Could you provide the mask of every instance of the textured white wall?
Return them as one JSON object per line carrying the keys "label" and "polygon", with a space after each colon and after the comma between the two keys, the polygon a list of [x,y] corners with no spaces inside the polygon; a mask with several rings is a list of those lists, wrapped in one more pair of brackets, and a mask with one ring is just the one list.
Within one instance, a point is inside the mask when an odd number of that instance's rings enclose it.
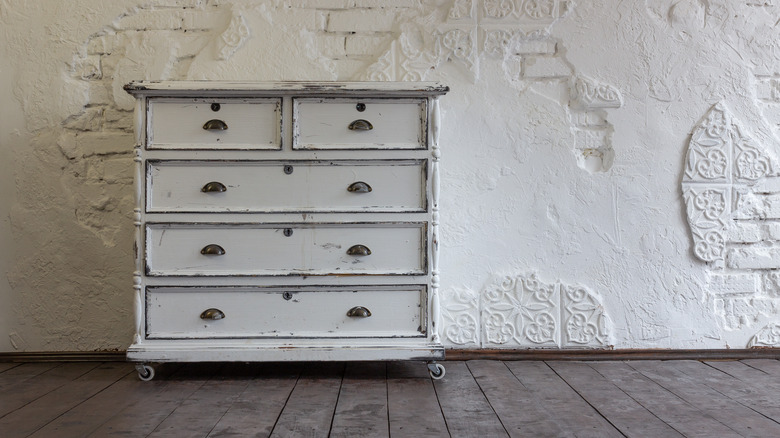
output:
{"label": "textured white wall", "polygon": [[311,80],[437,80],[453,89],[443,100],[442,288],[445,342],[454,347],[545,348],[714,348],[780,345],[780,297],[780,187],[777,160],[780,113],[780,5],[773,1],[687,0],[402,0],[261,0],[245,1],[175,0],[97,2],[93,0],[38,1],[0,0],[0,154],[0,204],[4,206],[0,230],[0,351],[123,349],[130,340],[132,280],[131,99],[120,86],[135,79]]}

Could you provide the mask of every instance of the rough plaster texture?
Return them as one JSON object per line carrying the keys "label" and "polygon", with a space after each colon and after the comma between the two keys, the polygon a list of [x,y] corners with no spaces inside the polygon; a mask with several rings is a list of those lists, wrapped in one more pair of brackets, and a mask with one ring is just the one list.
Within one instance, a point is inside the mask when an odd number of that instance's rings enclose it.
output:
{"label": "rough plaster texture", "polygon": [[[0,351],[124,349],[131,339],[132,253],[132,101],[120,86],[136,79],[309,80],[437,80],[453,89],[442,100],[442,250],[443,336],[448,345],[464,348],[714,348],[779,345],[780,191],[774,170],[751,180],[696,180],[688,172],[712,111],[728,111],[734,138],[749,139],[759,158],[776,156],[780,131],[780,4],[774,1],[686,0],[403,0],[263,0],[47,1],[0,0],[0,141],[1,201],[0,242],[6,250],[0,258]],[[702,252],[702,217],[713,220],[724,242],[722,252]],[[740,160],[731,140],[724,169],[757,169]],[[729,211],[691,208],[709,200],[716,188]]]}

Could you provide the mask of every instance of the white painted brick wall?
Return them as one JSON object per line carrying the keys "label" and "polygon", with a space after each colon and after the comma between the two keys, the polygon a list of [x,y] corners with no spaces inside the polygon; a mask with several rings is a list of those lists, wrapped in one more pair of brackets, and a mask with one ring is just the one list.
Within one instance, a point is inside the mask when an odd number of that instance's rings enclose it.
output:
{"label": "white painted brick wall", "polygon": [[356,10],[333,11],[329,13],[328,18],[327,31],[332,32],[385,32],[393,29],[396,19],[396,14],[394,10],[382,9],[354,9]]}
{"label": "white painted brick wall", "polygon": [[711,273],[708,277],[708,288],[714,294],[720,296],[729,296],[752,295],[758,291],[758,283],[759,275],[751,273],[727,274]]}
{"label": "white painted brick wall", "polygon": [[732,242],[741,243],[756,243],[762,240],[762,231],[757,223],[751,222],[738,221],[738,222],[733,223],[728,232],[728,240]]}
{"label": "white painted brick wall", "polygon": [[570,67],[559,57],[535,57],[531,56],[524,58],[524,76],[529,79],[558,78],[567,78],[573,73]]}
{"label": "white painted brick wall", "polygon": [[739,248],[730,249],[727,254],[727,267],[734,269],[780,269],[780,246],[774,246],[769,247],[756,245]]}

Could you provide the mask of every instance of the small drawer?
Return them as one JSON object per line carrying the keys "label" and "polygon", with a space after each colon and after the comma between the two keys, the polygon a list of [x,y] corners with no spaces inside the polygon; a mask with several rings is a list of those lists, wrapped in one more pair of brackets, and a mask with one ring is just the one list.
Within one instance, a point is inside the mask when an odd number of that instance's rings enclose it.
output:
{"label": "small drawer", "polygon": [[427,149],[426,131],[427,127],[427,103],[426,99],[326,99],[295,98],[293,102],[293,149]]}
{"label": "small drawer", "polygon": [[200,149],[277,150],[281,149],[281,99],[202,99],[150,99],[147,133],[147,149]]}
{"label": "small drawer", "polygon": [[146,231],[146,268],[148,276],[235,276],[280,275],[419,275],[427,273],[426,228],[425,223],[369,223],[362,224],[148,224]]}
{"label": "small drawer", "polygon": [[426,160],[388,160],[384,161],[232,161],[147,161],[147,212],[399,212],[423,212],[427,210],[426,195]]}
{"label": "small drawer", "polygon": [[424,286],[409,285],[401,286],[306,289],[295,288],[223,287],[147,287],[146,304],[147,339],[262,338],[411,337],[425,336],[425,311],[426,295]]}

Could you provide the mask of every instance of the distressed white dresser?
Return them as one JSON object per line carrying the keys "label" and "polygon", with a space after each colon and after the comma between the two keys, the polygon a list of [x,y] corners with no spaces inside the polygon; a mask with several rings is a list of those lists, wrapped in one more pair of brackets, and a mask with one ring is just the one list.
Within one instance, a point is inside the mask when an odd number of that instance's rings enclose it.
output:
{"label": "distressed white dresser", "polygon": [[135,337],[126,354],[144,381],[154,377],[153,362],[224,361],[427,360],[432,377],[441,378],[445,369],[434,361],[445,356],[439,339],[438,208],[439,113],[438,98],[449,89],[436,83],[245,83],[187,82],[132,82],[124,88],[137,99],[135,114],[136,207],[135,212]]}

